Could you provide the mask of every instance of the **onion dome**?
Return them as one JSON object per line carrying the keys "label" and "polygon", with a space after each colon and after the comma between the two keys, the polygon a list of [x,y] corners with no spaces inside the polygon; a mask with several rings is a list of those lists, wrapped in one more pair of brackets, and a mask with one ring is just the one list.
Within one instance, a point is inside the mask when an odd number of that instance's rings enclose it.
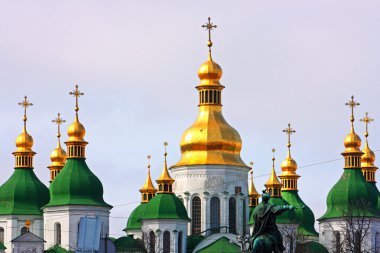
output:
{"label": "onion dome", "polygon": [[293,133],[297,132],[296,131],[292,129],[290,123],[289,123],[287,128],[282,131],[287,134],[288,138],[288,144],[287,142],[288,152],[287,156],[281,165],[282,172],[283,173],[279,176],[281,180],[283,185],[282,187],[282,191],[291,190],[298,190],[297,185],[297,181],[300,176],[296,174],[297,166],[297,165],[296,161],[292,158],[291,153],[291,142],[290,137]]}
{"label": "onion dome", "polygon": [[360,213],[362,216],[364,208],[366,217],[380,217],[380,209],[377,209],[378,201],[378,193],[373,186],[366,181],[362,173],[361,164],[361,157],[363,152],[359,150],[361,142],[354,130],[354,108],[360,104],[355,101],[353,95],[350,101],[345,104],[351,108],[351,129],[350,133],[346,138],[344,144],[346,149],[342,154],[345,159],[345,163],[343,175],[330,191],[327,197],[327,212],[318,220],[323,220],[333,218],[338,218],[343,216],[349,212]]}
{"label": "onion dome", "polygon": [[149,201],[152,197],[154,197],[157,190],[154,186],[152,182],[150,172],[150,168],[151,166],[149,161],[150,159],[150,155],[148,155],[148,172],[146,181],[142,188],[139,190],[141,193],[141,203],[145,203]]}
{"label": "onion dome", "polygon": [[[248,173],[248,167],[243,161],[240,156],[240,152],[242,147],[242,141],[238,132],[225,121],[222,112],[222,91],[225,87],[219,83],[222,76],[222,68],[212,59],[211,52],[212,41],[209,36],[209,53],[208,60],[199,67],[198,74],[200,82],[196,88],[199,93],[199,113],[198,117],[192,126],[186,130],[182,136],[180,144],[181,152],[181,160],[171,168],[182,166],[205,165],[217,165],[238,166],[246,168]],[[216,27],[210,22],[204,26],[210,31]]]}
{"label": "onion dome", "polygon": [[275,156],[274,158],[275,149],[272,149],[273,156],[272,159],[272,168],[271,175],[269,179],[266,183],[265,186],[266,190],[271,196],[272,197],[281,197],[281,192],[282,184],[277,177],[275,170]]}
{"label": "onion dome", "polygon": [[131,212],[131,213],[128,219],[126,227],[123,231],[124,231],[128,234],[132,234],[136,232],[141,230],[142,225],[140,221],[142,219],[147,206],[147,203],[149,202],[144,202],[140,204]]}
{"label": "onion dome", "polygon": [[79,109],[78,104],[78,97],[84,94],[78,90],[78,85],[76,85],[76,89],[72,92],[69,93],[76,98],[76,108],[75,106],[76,115],[74,123],[70,126],[68,131],[69,139],[65,142],[68,149],[67,160],[62,170],[51,183],[50,190],[50,202],[45,206],[48,207],[52,206],[75,205],[84,205],[101,206],[110,208],[111,206],[104,201],[103,196],[103,187],[101,182],[95,174],[88,167],[85,160],[85,147],[88,143],[83,139],[85,133],[83,125],[79,122],[78,113]]}
{"label": "onion dome", "polygon": [[50,171],[50,182],[54,180],[54,179],[62,169],[64,167],[66,160],[66,155],[67,157],[66,151],[63,150],[61,146],[60,139],[61,135],[60,130],[60,125],[66,121],[60,117],[60,113],[58,113],[56,118],[51,121],[56,124],[57,124],[58,128],[57,139],[58,139],[57,143],[57,147],[53,150],[50,156],[52,162],[48,167]]}
{"label": "onion dome", "polygon": [[[288,211],[284,212],[280,215],[276,216],[276,223],[279,224],[298,224],[299,222],[296,218],[295,211],[293,210],[286,210]],[[269,203],[275,205],[283,206],[288,205],[290,205],[290,203],[285,200],[281,197],[272,197],[269,199]]]}
{"label": "onion dome", "polygon": [[0,215],[42,215],[41,207],[48,203],[49,199],[49,192],[47,187],[38,179],[33,170],[33,157],[36,153],[32,151],[33,139],[27,132],[26,127],[27,118],[26,113],[26,109],[32,105],[25,96],[23,101],[19,103],[24,109],[24,113],[23,122],[24,120],[23,132],[17,137],[16,142],[17,149],[13,153],[16,159],[15,170],[11,176],[0,188]]}
{"label": "onion dome", "polygon": [[[260,194],[257,191],[254,185],[253,178],[253,168],[250,172],[250,178],[248,194],[249,198],[249,203],[250,211],[251,213],[252,208],[256,207],[259,203]],[[253,162],[250,163],[251,167],[253,166]]]}
{"label": "onion dome", "polygon": [[368,113],[366,113],[365,117],[359,120],[365,123],[366,130],[364,135],[365,135],[366,140],[365,141],[365,145],[362,151],[363,155],[361,157],[361,165],[363,173],[364,176],[367,181],[367,182],[376,183],[375,173],[378,168],[376,167],[374,163],[376,158],[374,152],[369,148],[368,139],[369,134],[368,131],[368,124],[375,120],[371,119],[368,115]]}
{"label": "onion dome", "polygon": [[161,175],[156,181],[158,183],[159,189],[156,196],[154,197],[146,204],[145,211],[141,219],[142,220],[147,220],[170,219],[185,220],[190,221],[186,210],[184,205],[180,199],[172,193],[172,185],[175,180],[171,178],[168,172],[167,167],[167,162],[166,160],[167,154],[166,150],[167,142],[165,142],[164,145],[165,146],[164,165],[163,171]]}

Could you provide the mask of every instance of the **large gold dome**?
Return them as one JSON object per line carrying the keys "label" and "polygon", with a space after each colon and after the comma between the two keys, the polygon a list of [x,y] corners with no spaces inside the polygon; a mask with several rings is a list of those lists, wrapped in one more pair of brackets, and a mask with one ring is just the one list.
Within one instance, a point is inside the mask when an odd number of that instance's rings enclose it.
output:
{"label": "large gold dome", "polygon": [[78,141],[82,142],[84,141],[83,137],[84,138],[86,132],[84,127],[79,121],[77,117],[76,117],[74,122],[70,125],[67,132],[69,137],[68,142],[75,141],[73,142]]}
{"label": "large gold dome", "polygon": [[[200,79],[200,84],[196,87],[200,93],[199,114],[194,124],[188,129],[184,133],[181,140],[180,145],[182,155],[181,159],[174,167],[178,166],[193,165],[203,165],[207,164],[236,166],[249,167],[241,160],[240,153],[242,146],[242,142],[239,133],[227,123],[222,114],[221,96],[221,92],[224,87],[219,82],[222,75],[222,70],[220,66],[213,61],[210,54],[208,60],[202,64],[198,71],[198,75]],[[208,97],[203,100],[202,96]]]}
{"label": "large gold dome", "polygon": [[33,139],[31,135],[29,135],[24,127],[23,131],[22,132],[16,139],[16,148],[17,146],[16,152],[34,152],[30,149],[33,147]]}

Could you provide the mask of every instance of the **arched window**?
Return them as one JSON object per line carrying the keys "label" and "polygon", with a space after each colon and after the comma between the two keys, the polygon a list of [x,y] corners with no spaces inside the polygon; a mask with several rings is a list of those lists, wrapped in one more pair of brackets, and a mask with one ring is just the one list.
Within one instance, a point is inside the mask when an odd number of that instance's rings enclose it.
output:
{"label": "arched window", "polygon": [[211,233],[219,233],[220,231],[220,201],[218,197],[212,197],[210,201],[210,223]]}
{"label": "arched window", "polygon": [[165,231],[163,235],[163,253],[170,253],[170,233],[169,231]]}
{"label": "arched window", "polygon": [[60,223],[56,223],[55,226],[55,245],[61,245],[61,225]]}
{"label": "arched window", "polygon": [[229,200],[229,229],[230,233],[236,234],[236,199],[232,197]]}
{"label": "arched window", "polygon": [[342,253],[341,237],[340,233],[338,232],[334,232],[335,246],[335,253]]}
{"label": "arched window", "polygon": [[192,203],[192,225],[192,234],[197,234],[201,232],[201,199],[197,196],[193,198]]}
{"label": "arched window", "polygon": [[178,234],[178,251],[176,252],[180,253],[184,252],[182,250],[183,245],[182,247],[183,234],[182,231],[179,231]]}
{"label": "arched window", "polygon": [[28,228],[24,226],[24,227],[21,228],[21,235],[22,235],[28,232]]}
{"label": "arched window", "polygon": [[149,248],[149,252],[151,253],[155,253],[155,249],[156,239],[155,234],[152,230],[149,234],[149,247],[146,248]]}
{"label": "arched window", "polygon": [[4,228],[2,227],[0,227],[0,242],[3,243],[4,243]]}

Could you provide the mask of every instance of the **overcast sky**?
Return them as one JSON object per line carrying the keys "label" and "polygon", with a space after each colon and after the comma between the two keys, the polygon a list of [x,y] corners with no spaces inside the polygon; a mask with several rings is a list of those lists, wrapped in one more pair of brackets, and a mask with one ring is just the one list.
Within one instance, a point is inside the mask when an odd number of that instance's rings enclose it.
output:
{"label": "overcast sky", "polygon": [[[243,141],[242,158],[247,163],[255,161],[255,187],[261,191],[271,169],[271,147],[277,148],[277,169],[286,155],[286,136],[282,131],[290,121],[297,132],[293,137],[293,157],[298,163],[300,197],[313,209],[316,219],[325,212],[327,193],[343,173],[343,160],[305,167],[312,164],[341,158],[344,137],[349,131],[349,109],[344,106],[352,94],[361,105],[356,111],[356,119],[361,118],[367,110],[376,120],[370,127],[370,145],[374,151],[379,149],[380,139],[379,83],[380,79],[380,1],[356,1],[344,0],[287,1],[100,1],[0,1],[0,117],[0,183],[4,182],[13,173],[14,161],[15,139],[22,129],[22,110],[17,104],[26,93],[34,105],[28,112],[28,131],[34,137],[35,173],[48,186],[50,154],[56,144],[56,128],[51,122],[58,111],[67,120],[64,129],[74,120],[74,99],[68,95],[77,82],[85,95],[80,100],[80,119],[87,131],[87,164],[103,183],[105,200],[115,206],[111,213],[111,236],[120,237],[130,213],[140,200],[138,189],[142,186],[146,177],[146,154],[152,154],[152,175],[154,179],[160,175],[163,163],[163,141],[168,140],[169,164],[173,164],[180,159],[179,143],[182,134],[197,117],[197,69],[207,58],[207,33],[201,27],[209,15],[218,27],[213,34],[213,59],[222,66],[224,74],[220,82],[226,87],[223,93],[224,115],[227,121],[238,130]],[[355,125],[358,133],[363,136],[364,126],[357,120]],[[64,132],[63,141],[68,138]]]}

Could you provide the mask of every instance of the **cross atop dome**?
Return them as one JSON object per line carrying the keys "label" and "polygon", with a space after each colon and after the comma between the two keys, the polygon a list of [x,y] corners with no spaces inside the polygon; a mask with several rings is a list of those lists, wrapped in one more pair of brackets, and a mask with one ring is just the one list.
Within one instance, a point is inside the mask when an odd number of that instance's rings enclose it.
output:
{"label": "cross atop dome", "polygon": [[350,118],[352,126],[353,128],[353,123],[355,119],[354,116],[354,108],[360,105],[360,103],[359,103],[354,100],[354,96],[351,96],[351,100],[349,102],[345,103],[345,105],[351,108],[351,118]]}
{"label": "cross atop dome", "polygon": [[365,123],[365,136],[367,139],[368,135],[368,126],[372,121],[373,123],[374,119],[368,116],[368,112],[366,112],[365,115],[365,117],[361,119],[360,120],[360,121]]}
{"label": "cross atop dome", "polygon": [[34,105],[27,100],[27,96],[25,94],[24,98],[25,99],[17,104],[24,108],[24,114],[23,119],[24,123],[24,127],[26,130],[27,113],[27,107],[28,109],[31,105],[32,106]]}
{"label": "cross atop dome", "polygon": [[78,89],[78,85],[76,85],[75,88],[76,89],[71,92],[68,94],[74,96],[76,100],[76,105],[75,109],[76,113],[76,117],[78,117],[79,106],[78,105],[78,99],[79,97],[84,95],[85,94]]}
{"label": "cross atop dome", "polygon": [[217,28],[218,27],[211,22],[211,18],[209,16],[208,18],[208,22],[203,25],[202,24],[202,28],[205,28],[205,30],[208,30],[208,41],[207,46],[209,47],[209,51],[211,55],[211,48],[213,44],[211,38],[211,31],[215,29],[213,28]]}

